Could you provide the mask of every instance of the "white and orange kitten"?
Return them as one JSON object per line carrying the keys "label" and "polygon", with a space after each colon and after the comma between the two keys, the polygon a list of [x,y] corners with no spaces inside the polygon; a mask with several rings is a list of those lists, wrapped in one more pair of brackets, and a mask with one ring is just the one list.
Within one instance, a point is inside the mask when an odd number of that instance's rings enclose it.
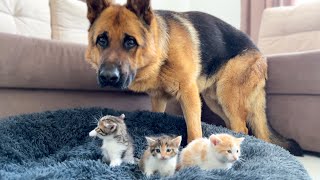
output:
{"label": "white and orange kitten", "polygon": [[181,136],[175,137],[166,136],[163,136],[159,137],[146,137],[148,143],[148,147],[144,153],[140,161],[139,166],[142,171],[146,176],[150,176],[156,172],[157,172],[162,176],[169,176],[174,174],[176,169],[177,163],[177,158],[182,137]]}
{"label": "white and orange kitten", "polygon": [[245,138],[237,138],[227,134],[212,134],[209,138],[205,138],[197,139],[193,141],[184,148],[181,153],[179,167],[180,165],[180,169],[186,167],[194,166],[198,166],[202,169],[206,170],[219,169],[227,169],[231,168],[234,163],[239,160],[241,152],[240,151],[240,146],[244,139]]}

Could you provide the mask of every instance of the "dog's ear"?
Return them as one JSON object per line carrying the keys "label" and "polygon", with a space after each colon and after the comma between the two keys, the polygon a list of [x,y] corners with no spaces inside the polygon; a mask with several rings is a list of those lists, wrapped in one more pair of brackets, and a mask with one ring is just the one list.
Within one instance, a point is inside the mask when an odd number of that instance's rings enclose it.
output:
{"label": "dog's ear", "polygon": [[91,26],[96,19],[101,13],[103,10],[110,6],[113,2],[113,0],[86,0],[88,9],[87,13],[87,17],[90,22]]}
{"label": "dog's ear", "polygon": [[150,25],[153,17],[153,14],[151,8],[150,0],[127,0],[127,4],[126,5],[127,9],[128,9],[134,13],[140,18],[148,25]]}

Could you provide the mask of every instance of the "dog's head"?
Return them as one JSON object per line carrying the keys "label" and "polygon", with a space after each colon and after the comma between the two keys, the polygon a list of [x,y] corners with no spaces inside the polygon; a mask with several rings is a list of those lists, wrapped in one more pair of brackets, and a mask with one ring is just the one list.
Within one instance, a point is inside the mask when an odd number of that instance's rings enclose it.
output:
{"label": "dog's head", "polygon": [[152,59],[154,52],[154,41],[150,28],[154,22],[154,15],[150,6],[150,0],[128,0],[126,5],[121,6],[113,3],[112,0],[87,0],[88,12],[87,17],[90,22],[90,25],[88,39],[88,45],[86,53],[86,59],[97,71],[97,76],[98,82],[101,87],[110,86],[118,88],[127,88],[135,79],[136,74],[138,70],[148,65]]}

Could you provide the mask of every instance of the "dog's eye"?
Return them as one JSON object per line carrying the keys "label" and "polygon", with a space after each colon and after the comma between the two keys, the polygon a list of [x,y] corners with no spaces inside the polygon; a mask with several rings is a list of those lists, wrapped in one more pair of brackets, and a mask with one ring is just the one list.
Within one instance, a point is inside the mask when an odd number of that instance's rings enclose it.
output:
{"label": "dog's eye", "polygon": [[108,46],[108,38],[106,32],[102,33],[104,34],[101,34],[97,37],[96,44],[98,44],[100,47],[105,48]]}
{"label": "dog's eye", "polygon": [[135,40],[136,39],[130,36],[126,36],[124,39],[123,45],[126,50],[129,50],[137,46],[137,41]]}

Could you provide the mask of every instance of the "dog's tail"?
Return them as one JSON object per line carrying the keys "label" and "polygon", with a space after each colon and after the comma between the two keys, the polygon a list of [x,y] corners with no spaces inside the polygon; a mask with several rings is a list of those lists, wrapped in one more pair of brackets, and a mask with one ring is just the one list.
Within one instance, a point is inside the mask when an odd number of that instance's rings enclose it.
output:
{"label": "dog's tail", "polygon": [[263,92],[262,90],[260,95],[255,97],[255,105],[251,107],[251,111],[252,113],[250,117],[248,119],[248,123],[251,128],[253,135],[258,138],[263,140],[280,146],[284,148],[290,152],[292,154],[296,156],[303,156],[303,151],[299,144],[295,141],[290,139],[287,139],[274,130],[270,124],[268,123],[266,114],[265,109],[265,101],[264,90]]}
{"label": "dog's tail", "polygon": [[280,146],[284,148],[290,152],[292,154],[296,156],[303,156],[303,151],[299,144],[294,140],[290,139],[287,139],[274,130],[268,122],[266,118],[252,118],[249,122],[253,135],[260,139]]}
{"label": "dog's tail", "polygon": [[266,109],[266,101],[265,82],[261,82],[257,87],[255,91],[249,99],[248,103],[249,111],[248,124],[251,128],[253,135],[260,139],[267,141],[280,146],[284,148],[290,152],[292,154],[296,156],[301,156],[303,155],[303,151],[299,144],[295,141],[290,139],[287,139],[274,130],[267,120]]}
{"label": "dog's tail", "polygon": [[292,139],[287,139],[281,135],[277,132],[269,125],[269,129],[271,133],[271,134],[270,138],[272,143],[276,144],[286,149],[292,154],[296,156],[303,156],[303,151],[299,144],[294,140]]}

